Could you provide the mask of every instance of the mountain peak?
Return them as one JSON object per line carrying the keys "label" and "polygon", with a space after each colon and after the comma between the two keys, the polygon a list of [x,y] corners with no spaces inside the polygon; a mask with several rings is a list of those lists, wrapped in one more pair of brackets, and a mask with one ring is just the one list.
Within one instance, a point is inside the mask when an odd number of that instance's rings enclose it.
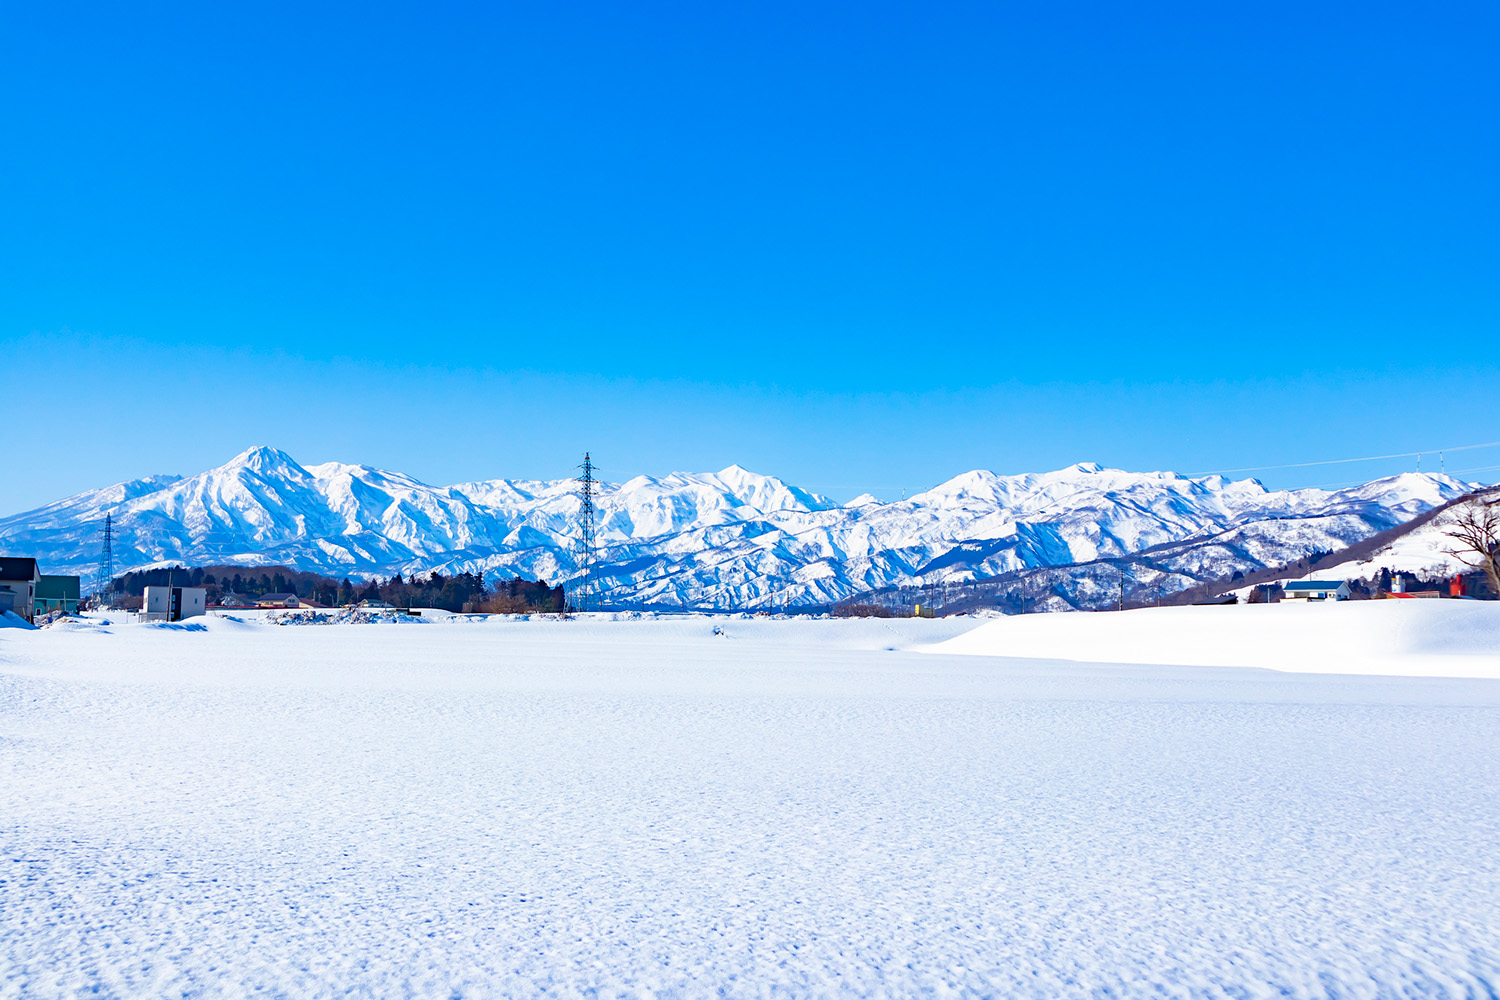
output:
{"label": "mountain peak", "polygon": [[[881,503],[867,493],[845,505],[734,464],[717,473],[677,473],[600,487],[598,538],[609,555],[610,601],[694,607],[761,606],[769,601],[816,606],[938,574],[957,582],[998,581],[988,593],[1003,599],[1006,576],[1046,566],[1058,572],[1058,602],[1088,607],[1097,561],[1128,558],[1146,550],[1174,587],[1300,559],[1313,547],[1332,551],[1399,524],[1470,488],[1442,476],[1406,474],[1340,491],[1267,491],[1256,482],[1132,472],[1084,462],[1054,472],[1002,475],[976,468],[900,503]],[[282,564],[341,577],[461,571],[568,583],[580,578],[574,543],[579,500],[576,481],[475,483],[435,488],[403,474],[331,462],[304,468],[279,449],[259,445],[219,467],[169,485],[150,480],[80,495],[0,521],[0,548],[37,555],[53,571],[89,570],[98,560],[99,520],[116,509],[116,563],[126,570],[171,561],[203,565],[240,561]]]}
{"label": "mountain peak", "polygon": [[245,468],[251,471],[262,472],[301,467],[290,456],[278,449],[263,445],[250,448],[236,456],[225,464],[224,468]]}

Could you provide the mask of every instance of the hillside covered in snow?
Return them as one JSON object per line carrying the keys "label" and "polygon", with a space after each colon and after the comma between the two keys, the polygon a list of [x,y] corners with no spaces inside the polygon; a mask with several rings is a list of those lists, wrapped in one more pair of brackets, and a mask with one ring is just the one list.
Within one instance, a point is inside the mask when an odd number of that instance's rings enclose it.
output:
{"label": "hillside covered in snow", "polygon": [[[1051,473],[1012,475],[972,471],[897,503],[866,497],[844,504],[734,465],[718,473],[645,476],[601,487],[597,587],[605,603],[636,607],[767,608],[820,606],[866,594],[965,585],[1041,570],[1054,575],[1041,599],[1056,607],[1093,607],[1111,600],[1111,583],[1091,568],[1128,558],[1161,593],[1343,547],[1405,522],[1474,488],[1447,476],[1404,474],[1341,490],[1268,491],[1259,481],[1128,472],[1083,463]],[[170,563],[280,565],[342,577],[468,571],[569,583],[581,578],[574,542],[579,504],[574,481],[489,480],[441,487],[363,465],[301,465],[281,451],[260,446],[220,467],[187,478],[157,476],[87,492],[0,520],[0,552],[38,557],[46,571],[94,574],[105,514],[114,516],[116,571]]]}

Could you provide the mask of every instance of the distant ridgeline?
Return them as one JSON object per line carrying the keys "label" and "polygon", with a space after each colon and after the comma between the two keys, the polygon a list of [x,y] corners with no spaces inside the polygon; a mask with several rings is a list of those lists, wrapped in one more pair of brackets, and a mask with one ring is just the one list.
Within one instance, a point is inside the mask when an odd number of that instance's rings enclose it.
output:
{"label": "distant ridgeline", "polygon": [[467,573],[445,576],[439,573],[405,579],[399,574],[385,580],[373,579],[361,584],[282,566],[260,567],[218,565],[201,567],[171,567],[130,572],[114,579],[111,593],[123,598],[139,598],[147,586],[204,586],[210,604],[218,604],[227,594],[254,599],[270,593],[291,594],[321,605],[334,606],[379,599],[397,607],[428,607],[460,612],[516,613],[557,612],[566,609],[566,595],[563,586],[549,587],[546,582],[516,578],[495,581],[490,588],[479,575]]}
{"label": "distant ridgeline", "polygon": [[[1194,592],[1249,586],[1253,576],[1301,561],[1355,558],[1359,546],[1418,520],[1477,487],[1445,475],[1406,473],[1340,489],[1271,490],[1258,481],[1108,469],[1090,462],[1047,473],[1004,475],[974,469],[916,495],[885,503],[867,494],[844,503],[735,466],[714,473],[682,473],[597,484],[594,558],[587,573],[580,562],[578,482],[493,479],[433,487],[403,474],[334,462],[304,467],[277,449],[255,447],[222,466],[185,479],[158,476],[96,489],[0,520],[0,554],[35,557],[50,573],[76,573],[90,580],[101,559],[101,526],[111,517],[113,564],[123,570],[174,564],[203,567],[231,594],[314,586],[313,599],[329,603],[369,590],[344,578],[386,580],[376,587],[419,587],[392,600],[457,608],[496,599],[478,579],[588,583],[592,605],[619,609],[814,610],[846,604],[1067,610],[1198,600]],[[1426,548],[1392,569],[1421,569],[1447,561],[1440,531],[1402,542]],[[506,586],[505,602],[530,601],[533,591]],[[440,583],[412,582],[436,571]]]}

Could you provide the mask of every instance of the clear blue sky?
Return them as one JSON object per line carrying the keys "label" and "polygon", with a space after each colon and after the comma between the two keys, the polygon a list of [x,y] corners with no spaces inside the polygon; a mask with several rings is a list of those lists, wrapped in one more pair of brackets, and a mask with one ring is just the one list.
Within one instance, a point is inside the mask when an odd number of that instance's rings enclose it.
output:
{"label": "clear blue sky", "polygon": [[[274,444],[307,464],[336,459],[402,470],[430,482],[565,475],[588,448],[613,477],[740,464],[844,497],[918,490],[967,469],[1042,470],[1081,461],[1188,472],[1317,461],[1500,440],[1496,339],[1500,310],[1499,8],[1487,1],[1446,4],[672,4],[20,5],[0,38],[6,105],[0,173],[0,362],[10,423],[0,444],[0,514],[149,472],[199,472],[254,444]],[[1415,466],[1407,460],[1261,472],[1272,486],[1343,482]],[[1495,447],[1450,456],[1450,470],[1500,465]]]}

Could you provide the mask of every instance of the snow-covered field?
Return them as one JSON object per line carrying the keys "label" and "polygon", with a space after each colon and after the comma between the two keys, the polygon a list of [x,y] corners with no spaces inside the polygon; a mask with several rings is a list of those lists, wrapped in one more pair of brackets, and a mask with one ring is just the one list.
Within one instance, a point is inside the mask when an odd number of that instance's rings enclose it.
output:
{"label": "snow-covered field", "polygon": [[1294,672],[1500,678],[1500,603],[1420,599],[1341,602],[1286,602],[1269,605],[1186,607],[1135,610],[1124,614],[1039,614],[996,620],[941,644],[936,651],[994,656],[1048,658],[1093,662],[1259,667]]}
{"label": "snow-covered field", "polygon": [[[1433,655],[1483,661],[1498,609],[1440,602],[1470,616],[1456,645],[1434,651],[1435,612],[1383,601],[1381,613],[1429,618],[1352,622],[1344,608],[1202,609],[997,621],[546,620],[295,627],[215,619],[178,627],[110,624],[0,633],[0,997],[342,997],[983,995],[1013,997],[1494,997],[1500,979],[1500,680],[1289,673],[1230,667],[1121,665],[1153,640],[1190,664],[1255,635],[1263,647],[1301,647],[1314,611],[1338,634],[1427,635],[1386,657],[1430,674]],[[1329,671],[1362,669],[1361,652],[1324,641],[1317,653]],[[1091,663],[944,654],[948,639],[986,652],[1112,661]],[[1223,623],[1186,643],[1187,613]],[[1008,634],[1046,628],[1052,637],[1025,647]]]}

